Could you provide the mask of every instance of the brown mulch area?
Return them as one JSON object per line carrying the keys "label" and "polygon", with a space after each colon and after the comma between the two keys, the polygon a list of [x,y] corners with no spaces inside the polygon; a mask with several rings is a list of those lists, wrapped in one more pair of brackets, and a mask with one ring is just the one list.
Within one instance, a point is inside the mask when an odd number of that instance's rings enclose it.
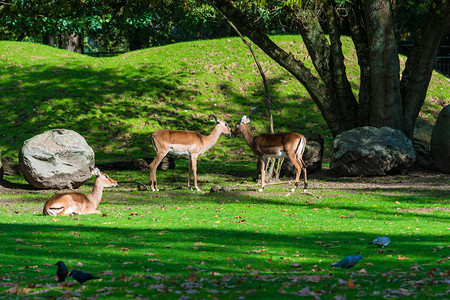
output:
{"label": "brown mulch area", "polygon": [[[425,189],[434,189],[444,191],[449,191],[450,197],[450,174],[446,174],[422,169],[410,169],[404,174],[373,177],[340,177],[336,176],[328,169],[324,169],[308,175],[308,181],[310,189],[318,188],[323,189],[351,190],[370,189],[384,189],[388,190],[395,189],[410,188],[414,190]],[[34,193],[48,193],[53,190],[38,190],[29,185],[12,183],[6,180],[0,180],[0,193],[13,193],[17,194]],[[283,178],[281,182],[272,184],[281,184],[286,183],[292,180]],[[302,176],[299,183],[302,185]],[[54,190],[55,193],[63,191]]]}

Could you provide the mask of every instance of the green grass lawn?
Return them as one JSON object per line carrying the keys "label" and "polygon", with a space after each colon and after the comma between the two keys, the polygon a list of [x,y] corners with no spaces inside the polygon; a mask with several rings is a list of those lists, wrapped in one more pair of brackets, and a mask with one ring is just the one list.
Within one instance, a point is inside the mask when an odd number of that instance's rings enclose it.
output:
{"label": "green grass lawn", "polygon": [[[157,173],[162,192],[137,191],[135,186],[128,184],[106,190],[99,208],[104,215],[84,215],[73,217],[54,217],[41,215],[43,204],[54,192],[15,190],[0,196],[0,237],[2,241],[0,263],[0,297],[32,297],[119,298],[128,297],[151,298],[155,296],[177,299],[183,296],[199,299],[219,299],[291,297],[295,295],[316,295],[322,298],[379,296],[388,298],[412,296],[422,298],[448,296],[448,260],[450,253],[448,246],[449,176],[432,173],[357,179],[353,178],[339,179],[327,176],[326,171],[310,176],[310,189],[307,194],[300,191],[286,198],[291,183],[271,185],[262,193],[256,192],[257,184],[249,177],[240,177],[224,165],[224,172],[208,174],[205,165],[199,172],[199,185],[203,192],[191,192],[186,189],[187,170],[181,161],[176,170]],[[78,269],[98,275],[103,279],[85,283],[83,287],[71,279],[59,286],[54,279],[56,272],[55,262],[63,260],[70,269]],[[148,180],[148,172],[138,171],[112,171],[108,174],[116,180]],[[365,256],[358,265],[348,270],[331,268],[330,264],[352,254]],[[369,246],[368,242],[380,235],[391,237],[391,244],[385,249]],[[233,186],[232,192],[211,194],[209,190],[213,184]],[[86,193],[93,187],[91,180],[80,189]],[[19,183],[24,181],[20,178],[10,178]]]}
{"label": "green grass lawn", "polygon": [[[187,162],[179,159],[176,169],[157,173],[160,192],[139,191],[130,183],[106,190],[99,209],[104,215],[85,215],[73,217],[51,217],[42,215],[43,204],[55,191],[0,188],[0,298],[105,298],[112,299],[134,298],[252,299],[291,298],[298,295],[335,299],[359,297],[396,298],[448,298],[449,218],[449,176],[435,173],[414,173],[376,178],[335,178],[326,171],[309,175],[310,190],[286,196],[292,183],[269,185],[263,193],[258,193],[254,179],[256,159],[243,140],[222,137],[212,149],[200,157],[198,167],[200,193],[186,190]],[[255,134],[268,131],[267,113],[263,103],[263,89],[260,77],[249,52],[238,38],[176,44],[133,52],[110,58],[94,58],[35,44],[0,41],[0,150],[5,158],[17,163],[17,154],[26,139],[50,129],[62,128],[75,130],[83,136],[95,151],[97,163],[149,157],[154,154],[149,138],[151,133],[160,128],[195,130],[207,135],[215,124],[208,122],[208,114],[215,114],[233,125],[245,114],[251,116]],[[325,162],[330,154],[332,138],[319,111],[303,87],[293,78],[258,50],[257,55],[266,72],[274,102],[276,131],[317,132],[325,139]],[[440,110],[450,99],[447,78],[434,73],[420,118],[433,125]],[[86,282],[83,287],[71,279],[59,286],[55,280],[56,262],[62,260],[71,269],[78,269],[100,276],[101,280]],[[357,95],[359,74],[351,41],[343,36],[348,74]],[[278,36],[273,39],[296,55],[306,56],[298,36]],[[138,180],[148,184],[149,174],[143,171],[109,171],[108,175],[117,180]],[[365,256],[359,264],[350,270],[333,269],[330,264],[352,254]],[[389,236],[392,242],[385,250],[366,244],[379,235]],[[233,187],[230,193],[209,194],[209,189],[215,184]],[[17,184],[25,184],[23,177],[7,175],[4,179]],[[93,183],[92,179],[79,189],[89,193]]]}
{"label": "green grass lawn", "polygon": [[[97,161],[107,161],[152,156],[154,152],[148,136],[158,129],[196,130],[203,134],[209,134],[213,127],[208,116],[214,113],[234,126],[244,114],[251,116],[254,133],[268,132],[269,128],[267,110],[263,104],[264,94],[262,80],[249,51],[239,38],[225,38],[216,40],[188,42],[126,53],[117,57],[103,58],[93,58],[38,44],[0,41],[0,109],[1,113],[0,132],[0,150],[3,156],[17,160],[17,155],[25,140],[50,129],[62,128],[74,130],[82,135],[95,151]],[[255,50],[265,72],[273,99],[274,127],[276,131],[312,132],[321,134],[325,141],[325,157],[331,153],[332,137],[317,107],[301,84],[259,50]],[[419,118],[433,125],[442,106],[450,102],[449,79],[435,72],[431,80],[428,95]],[[205,157],[231,161],[239,159],[247,161],[252,154],[243,140],[220,139],[218,145],[206,153]],[[357,96],[359,83],[359,69],[350,38],[342,37],[349,79]],[[274,36],[274,40],[282,47],[302,58],[308,56],[299,36]],[[400,57],[402,65],[405,57]]]}

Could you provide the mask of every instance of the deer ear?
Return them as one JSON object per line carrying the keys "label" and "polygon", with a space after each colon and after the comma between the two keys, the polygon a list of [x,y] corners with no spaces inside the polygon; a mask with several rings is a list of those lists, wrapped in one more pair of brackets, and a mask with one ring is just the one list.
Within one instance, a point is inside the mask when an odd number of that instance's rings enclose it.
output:
{"label": "deer ear", "polygon": [[216,122],[217,124],[218,120],[217,117],[214,115],[210,115],[210,121]]}
{"label": "deer ear", "polygon": [[247,124],[246,123],[250,122],[250,118],[245,115],[244,115],[241,120],[241,123]]}
{"label": "deer ear", "polygon": [[91,175],[100,176],[101,174],[100,170],[98,168],[94,168],[96,169],[90,167],[90,169]]}

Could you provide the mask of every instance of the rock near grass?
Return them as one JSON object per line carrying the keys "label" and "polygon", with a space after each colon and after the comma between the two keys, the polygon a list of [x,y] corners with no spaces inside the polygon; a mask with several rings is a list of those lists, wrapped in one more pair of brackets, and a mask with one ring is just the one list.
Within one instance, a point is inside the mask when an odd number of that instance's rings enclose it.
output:
{"label": "rock near grass", "polygon": [[333,143],[333,151],[331,156],[330,169],[340,175],[347,176],[377,176],[401,172],[411,166],[414,162],[416,158],[415,152],[412,143],[401,131],[387,127],[378,128],[366,126],[352,129],[337,136]]}
{"label": "rock near grass", "polygon": [[450,172],[450,105],[448,105],[442,109],[438,116],[435,127],[433,128],[431,140],[431,152],[436,166],[439,171],[449,174]]}
{"label": "rock near grass", "polygon": [[73,131],[64,129],[55,129],[33,137],[25,141],[19,155],[19,166],[26,180],[34,187],[44,189],[72,189],[77,188],[92,176],[89,171],[89,167],[95,167],[94,152],[81,135]]}
{"label": "rock near grass", "polygon": [[[305,151],[302,157],[307,167],[308,174],[318,171],[322,170],[323,151],[324,147],[324,141],[320,134],[314,133],[304,133],[307,140]],[[283,162],[280,175],[283,176],[295,176],[297,171],[296,169],[289,159],[286,158]]]}

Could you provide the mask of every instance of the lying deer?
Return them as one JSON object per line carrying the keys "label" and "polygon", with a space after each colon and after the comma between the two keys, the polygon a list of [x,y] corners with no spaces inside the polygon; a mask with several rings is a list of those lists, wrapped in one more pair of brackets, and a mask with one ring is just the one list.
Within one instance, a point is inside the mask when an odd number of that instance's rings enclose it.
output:
{"label": "lying deer", "polygon": [[256,156],[257,155],[261,165],[261,188],[259,189],[260,193],[264,188],[265,183],[264,179],[265,175],[265,162],[267,157],[288,157],[297,170],[294,186],[291,191],[293,193],[297,187],[300,174],[303,168],[304,178],[304,189],[307,190],[307,184],[306,165],[303,160],[302,157],[306,144],[306,140],[304,136],[298,133],[290,132],[270,134],[271,133],[264,133],[257,136],[253,136],[246,124],[251,120],[244,115],[241,120],[236,126],[232,134],[235,137],[242,133],[246,142]]}
{"label": "lying deer", "polygon": [[202,154],[215,145],[221,135],[231,135],[231,130],[227,123],[219,119],[212,114],[209,119],[217,124],[209,136],[204,136],[196,132],[192,131],[164,130],[158,130],[152,135],[151,140],[156,153],[154,160],[149,164],[150,172],[150,183],[153,191],[158,191],[156,176],[156,170],[162,159],[168,154],[177,156],[182,155],[188,155],[189,161],[189,167],[188,188],[191,189],[191,174],[193,174],[194,180],[194,186],[197,191],[200,191],[197,182],[197,157]]}
{"label": "lying deer", "polygon": [[90,168],[91,175],[96,175],[93,189],[90,194],[76,193],[67,193],[57,194],[51,197],[45,204],[43,210],[44,215],[65,215],[98,214],[102,213],[96,209],[100,202],[101,202],[103,189],[105,187],[113,187],[117,185],[117,181],[113,180],[107,175],[103,173],[97,168]]}

